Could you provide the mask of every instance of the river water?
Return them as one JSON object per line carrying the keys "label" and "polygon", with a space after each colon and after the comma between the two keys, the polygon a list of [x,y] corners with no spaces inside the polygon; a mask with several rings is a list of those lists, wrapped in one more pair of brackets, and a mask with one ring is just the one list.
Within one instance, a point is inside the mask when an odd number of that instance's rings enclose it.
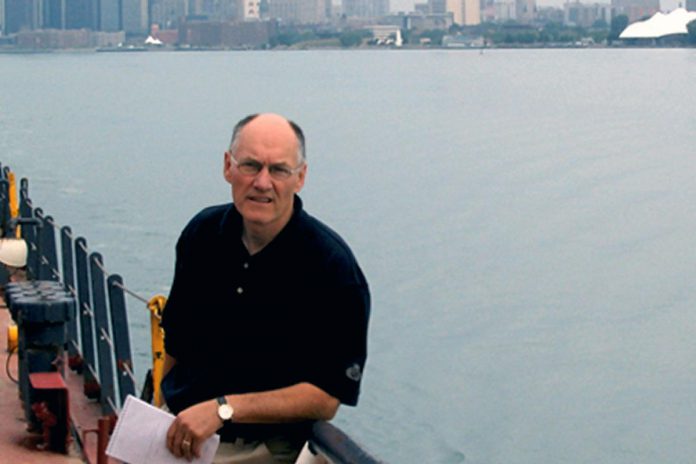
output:
{"label": "river water", "polygon": [[[374,51],[338,51],[0,55],[0,161],[29,179],[33,202],[88,240],[89,248],[102,252],[108,271],[123,274],[127,286],[144,295],[167,293],[172,275],[174,243],[182,226],[200,207],[229,200],[229,188],[221,177],[222,159],[235,120],[254,112],[275,110],[301,123],[308,137],[309,174],[302,196],[308,210],[338,230],[353,247],[374,292],[369,358],[359,407],[342,409],[336,422],[377,456],[392,463],[688,463],[696,456],[696,310],[696,248],[693,237],[696,230],[696,91],[696,49],[602,50]],[[137,373],[142,378],[148,361],[147,313],[134,299],[129,306]]]}

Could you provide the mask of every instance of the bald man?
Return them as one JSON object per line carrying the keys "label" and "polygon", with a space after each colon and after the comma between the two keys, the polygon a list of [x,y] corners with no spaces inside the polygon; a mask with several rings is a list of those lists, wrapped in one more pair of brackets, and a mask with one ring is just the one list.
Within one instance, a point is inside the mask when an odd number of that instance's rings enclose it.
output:
{"label": "bald man", "polygon": [[199,455],[202,443],[214,433],[219,433],[222,441],[214,463],[293,463],[307,439],[313,421],[333,419],[340,404],[356,406],[366,355],[370,297],[367,282],[348,245],[334,231],[304,211],[299,195],[308,174],[304,134],[298,125],[277,114],[249,115],[236,124],[229,148],[224,155],[223,176],[230,185],[233,203],[206,208],[192,219],[178,238],[174,281],[164,313],[166,360],[162,389],[169,408],[177,415],[167,434],[167,446],[174,455],[191,459]]}

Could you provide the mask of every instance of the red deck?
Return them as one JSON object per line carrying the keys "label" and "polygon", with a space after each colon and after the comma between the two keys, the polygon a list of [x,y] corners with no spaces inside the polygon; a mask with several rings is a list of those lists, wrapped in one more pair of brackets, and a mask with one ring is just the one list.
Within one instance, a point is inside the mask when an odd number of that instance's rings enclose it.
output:
{"label": "red deck", "polygon": [[[5,371],[8,356],[7,347],[7,329],[10,317],[4,301],[0,299],[0,361],[2,369],[0,376],[0,462],[10,464],[76,464],[86,462],[96,464],[97,434],[83,432],[97,429],[97,420],[101,415],[99,406],[82,395],[82,379],[67,368],[65,382],[70,393],[70,414],[73,425],[80,436],[86,436],[84,458],[78,446],[73,441],[66,455],[38,449],[43,439],[40,434],[29,433],[26,429],[27,425],[19,398],[19,387],[10,379]],[[13,378],[18,378],[17,355],[13,354],[10,359],[9,370]],[[108,462],[114,463],[118,462],[109,459]]]}

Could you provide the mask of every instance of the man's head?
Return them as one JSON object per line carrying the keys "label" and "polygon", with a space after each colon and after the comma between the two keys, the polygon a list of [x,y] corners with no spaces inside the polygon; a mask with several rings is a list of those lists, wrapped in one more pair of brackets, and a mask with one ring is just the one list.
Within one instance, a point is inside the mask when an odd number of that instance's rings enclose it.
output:
{"label": "man's head", "polygon": [[256,114],[248,115],[239,121],[234,128],[229,148],[229,152],[234,153],[239,142],[239,136],[243,128],[248,124],[260,116],[277,116],[286,121],[295,134],[298,144],[298,157],[301,162],[306,162],[306,146],[304,134],[301,128],[293,121],[283,118],[282,116],[270,114],[260,114]]}
{"label": "man's head", "polygon": [[305,160],[305,145],[302,130],[294,123],[279,115],[269,113],[248,116],[240,121],[235,127],[229,149],[225,154],[224,165],[224,177],[232,186],[233,200],[247,227],[259,228],[274,235],[281,231],[292,215],[294,195],[303,188],[307,167]]}

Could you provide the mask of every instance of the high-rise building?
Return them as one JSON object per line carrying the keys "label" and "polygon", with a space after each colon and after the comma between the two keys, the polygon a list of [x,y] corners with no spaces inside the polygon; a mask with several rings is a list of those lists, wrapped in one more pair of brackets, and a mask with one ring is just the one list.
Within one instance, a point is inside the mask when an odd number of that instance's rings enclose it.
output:
{"label": "high-rise building", "polygon": [[98,30],[97,0],[0,0],[0,10],[2,14],[0,25],[4,34],[16,33],[22,30],[53,29],[87,29]]}
{"label": "high-rise building", "polygon": [[566,3],[564,6],[564,24],[574,26],[589,27],[599,21],[603,22],[608,26],[611,22],[611,8],[609,4],[585,4],[577,1],[573,3]]}
{"label": "high-rise building", "polygon": [[149,31],[148,16],[148,0],[121,0],[121,25],[123,30],[128,34],[135,34],[144,35]]}
{"label": "high-rise building", "polygon": [[447,0],[428,0],[429,10],[429,14],[445,14],[447,11]]}
{"label": "high-rise building", "polygon": [[535,18],[536,8],[536,0],[516,0],[516,21],[523,23],[528,23],[532,22]]}
{"label": "high-rise building", "polygon": [[39,27],[45,29],[64,29],[63,14],[63,4],[62,0],[42,0],[41,5]]}
{"label": "high-rise building", "polygon": [[12,34],[24,30],[32,30],[39,27],[39,19],[40,5],[37,0],[4,0],[3,17],[4,17],[3,30],[3,34]]}
{"label": "high-rise building", "polygon": [[493,5],[494,7],[494,17],[496,21],[501,22],[512,21],[517,20],[517,11],[516,2],[513,0],[496,0]]}
{"label": "high-rise building", "polygon": [[260,20],[260,0],[240,0],[241,4],[241,18],[245,21],[256,20]]}
{"label": "high-rise building", "polygon": [[686,0],[686,2],[685,7],[687,11],[696,11],[696,0]]}
{"label": "high-rise building", "polygon": [[64,15],[64,29],[84,29],[97,30],[97,14],[98,6],[96,0],[64,0],[64,6],[65,10]]}
{"label": "high-rise building", "polygon": [[120,2],[119,0],[99,0],[99,22],[98,26],[99,30],[111,32],[122,30],[122,26]]}
{"label": "high-rise building", "polygon": [[629,19],[629,23],[635,22],[643,18],[651,16],[660,10],[660,0],[611,0],[612,16],[626,15]]}
{"label": "high-rise building", "polygon": [[268,5],[269,9],[268,14],[271,19],[278,19],[288,24],[319,24],[324,23],[328,19],[326,14],[327,10],[326,2],[331,0],[269,0]]}
{"label": "high-rise building", "polygon": [[188,13],[188,0],[150,0],[150,22],[159,25],[161,29],[172,29],[177,28],[182,18],[184,18]]}
{"label": "high-rise building", "polygon": [[389,0],[343,0],[342,3],[343,14],[349,17],[374,18],[385,16],[389,14]]}
{"label": "high-rise building", "polygon": [[469,26],[473,25],[477,25],[481,23],[481,19],[480,0],[446,0],[446,7],[447,11],[452,13],[456,24]]}

